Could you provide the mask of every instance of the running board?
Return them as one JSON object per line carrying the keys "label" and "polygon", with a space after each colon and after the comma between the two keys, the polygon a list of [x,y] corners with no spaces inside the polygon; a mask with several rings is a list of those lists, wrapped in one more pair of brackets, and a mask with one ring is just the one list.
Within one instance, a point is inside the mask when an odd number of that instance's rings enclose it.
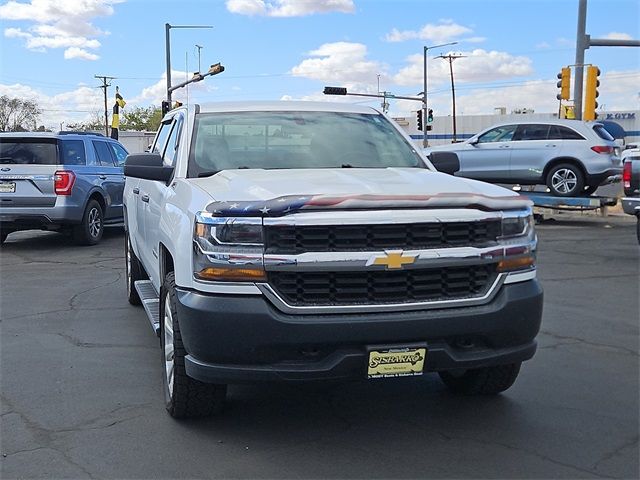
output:
{"label": "running board", "polygon": [[160,334],[160,323],[159,300],[151,281],[147,280],[140,280],[133,283],[139,296],[152,328],[158,337]]}

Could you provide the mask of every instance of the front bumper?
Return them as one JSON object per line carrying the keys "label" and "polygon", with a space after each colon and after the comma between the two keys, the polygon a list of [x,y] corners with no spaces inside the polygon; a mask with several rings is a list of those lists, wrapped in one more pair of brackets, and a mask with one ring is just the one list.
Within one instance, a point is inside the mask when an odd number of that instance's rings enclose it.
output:
{"label": "front bumper", "polygon": [[635,215],[640,217],[640,197],[633,198],[628,196],[627,198],[623,198],[621,202],[624,212],[630,215]]}
{"label": "front bumper", "polygon": [[200,381],[215,383],[251,383],[261,381],[296,381],[361,379],[366,378],[367,347],[377,345],[426,344],[428,350],[425,371],[478,368],[527,360],[534,355],[536,348],[535,337],[539,331],[542,313],[542,289],[536,279],[504,286],[490,303],[481,306],[399,312],[308,315],[285,314],[276,309],[263,296],[210,295],[177,288],[177,303],[182,338],[186,351],[185,366],[188,375]]}

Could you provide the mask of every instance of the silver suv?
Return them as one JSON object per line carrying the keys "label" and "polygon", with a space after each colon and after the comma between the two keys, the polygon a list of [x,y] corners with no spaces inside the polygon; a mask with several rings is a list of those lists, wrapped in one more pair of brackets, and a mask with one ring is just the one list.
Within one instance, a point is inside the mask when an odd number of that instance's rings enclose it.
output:
{"label": "silver suv", "polygon": [[567,120],[533,121],[528,122],[499,124],[483,131],[464,142],[430,148],[425,153],[432,151],[451,151],[458,154],[461,169],[454,175],[496,183],[533,185],[546,184],[553,195],[566,196],[590,195],[602,184],[620,181],[622,172],[619,150],[611,136],[601,123]]}
{"label": "silver suv", "polygon": [[119,142],[98,134],[71,132],[55,133],[0,133],[0,243],[4,242],[9,234],[17,230],[40,229],[58,231],[69,231],[78,243],[91,245],[98,243],[102,236],[105,224],[123,223],[123,194],[124,184],[123,165],[128,153]]}

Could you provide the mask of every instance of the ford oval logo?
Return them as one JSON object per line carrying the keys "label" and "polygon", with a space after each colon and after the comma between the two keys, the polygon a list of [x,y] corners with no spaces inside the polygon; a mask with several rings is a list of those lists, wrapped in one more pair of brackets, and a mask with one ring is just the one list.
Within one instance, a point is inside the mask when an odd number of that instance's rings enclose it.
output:
{"label": "ford oval logo", "polygon": [[1,171],[6,172],[10,171],[11,169],[8,167],[4,167],[0,169]]}

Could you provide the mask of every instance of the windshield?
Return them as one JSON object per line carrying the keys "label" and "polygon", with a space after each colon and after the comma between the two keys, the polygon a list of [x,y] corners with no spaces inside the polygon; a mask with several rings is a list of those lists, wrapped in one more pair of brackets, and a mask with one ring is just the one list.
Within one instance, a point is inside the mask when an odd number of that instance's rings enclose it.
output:
{"label": "windshield", "polygon": [[413,146],[405,140],[392,124],[381,115],[325,112],[248,112],[201,114],[197,117],[189,164],[189,177],[210,175],[228,169],[368,168],[405,167],[424,167],[421,159]]}

